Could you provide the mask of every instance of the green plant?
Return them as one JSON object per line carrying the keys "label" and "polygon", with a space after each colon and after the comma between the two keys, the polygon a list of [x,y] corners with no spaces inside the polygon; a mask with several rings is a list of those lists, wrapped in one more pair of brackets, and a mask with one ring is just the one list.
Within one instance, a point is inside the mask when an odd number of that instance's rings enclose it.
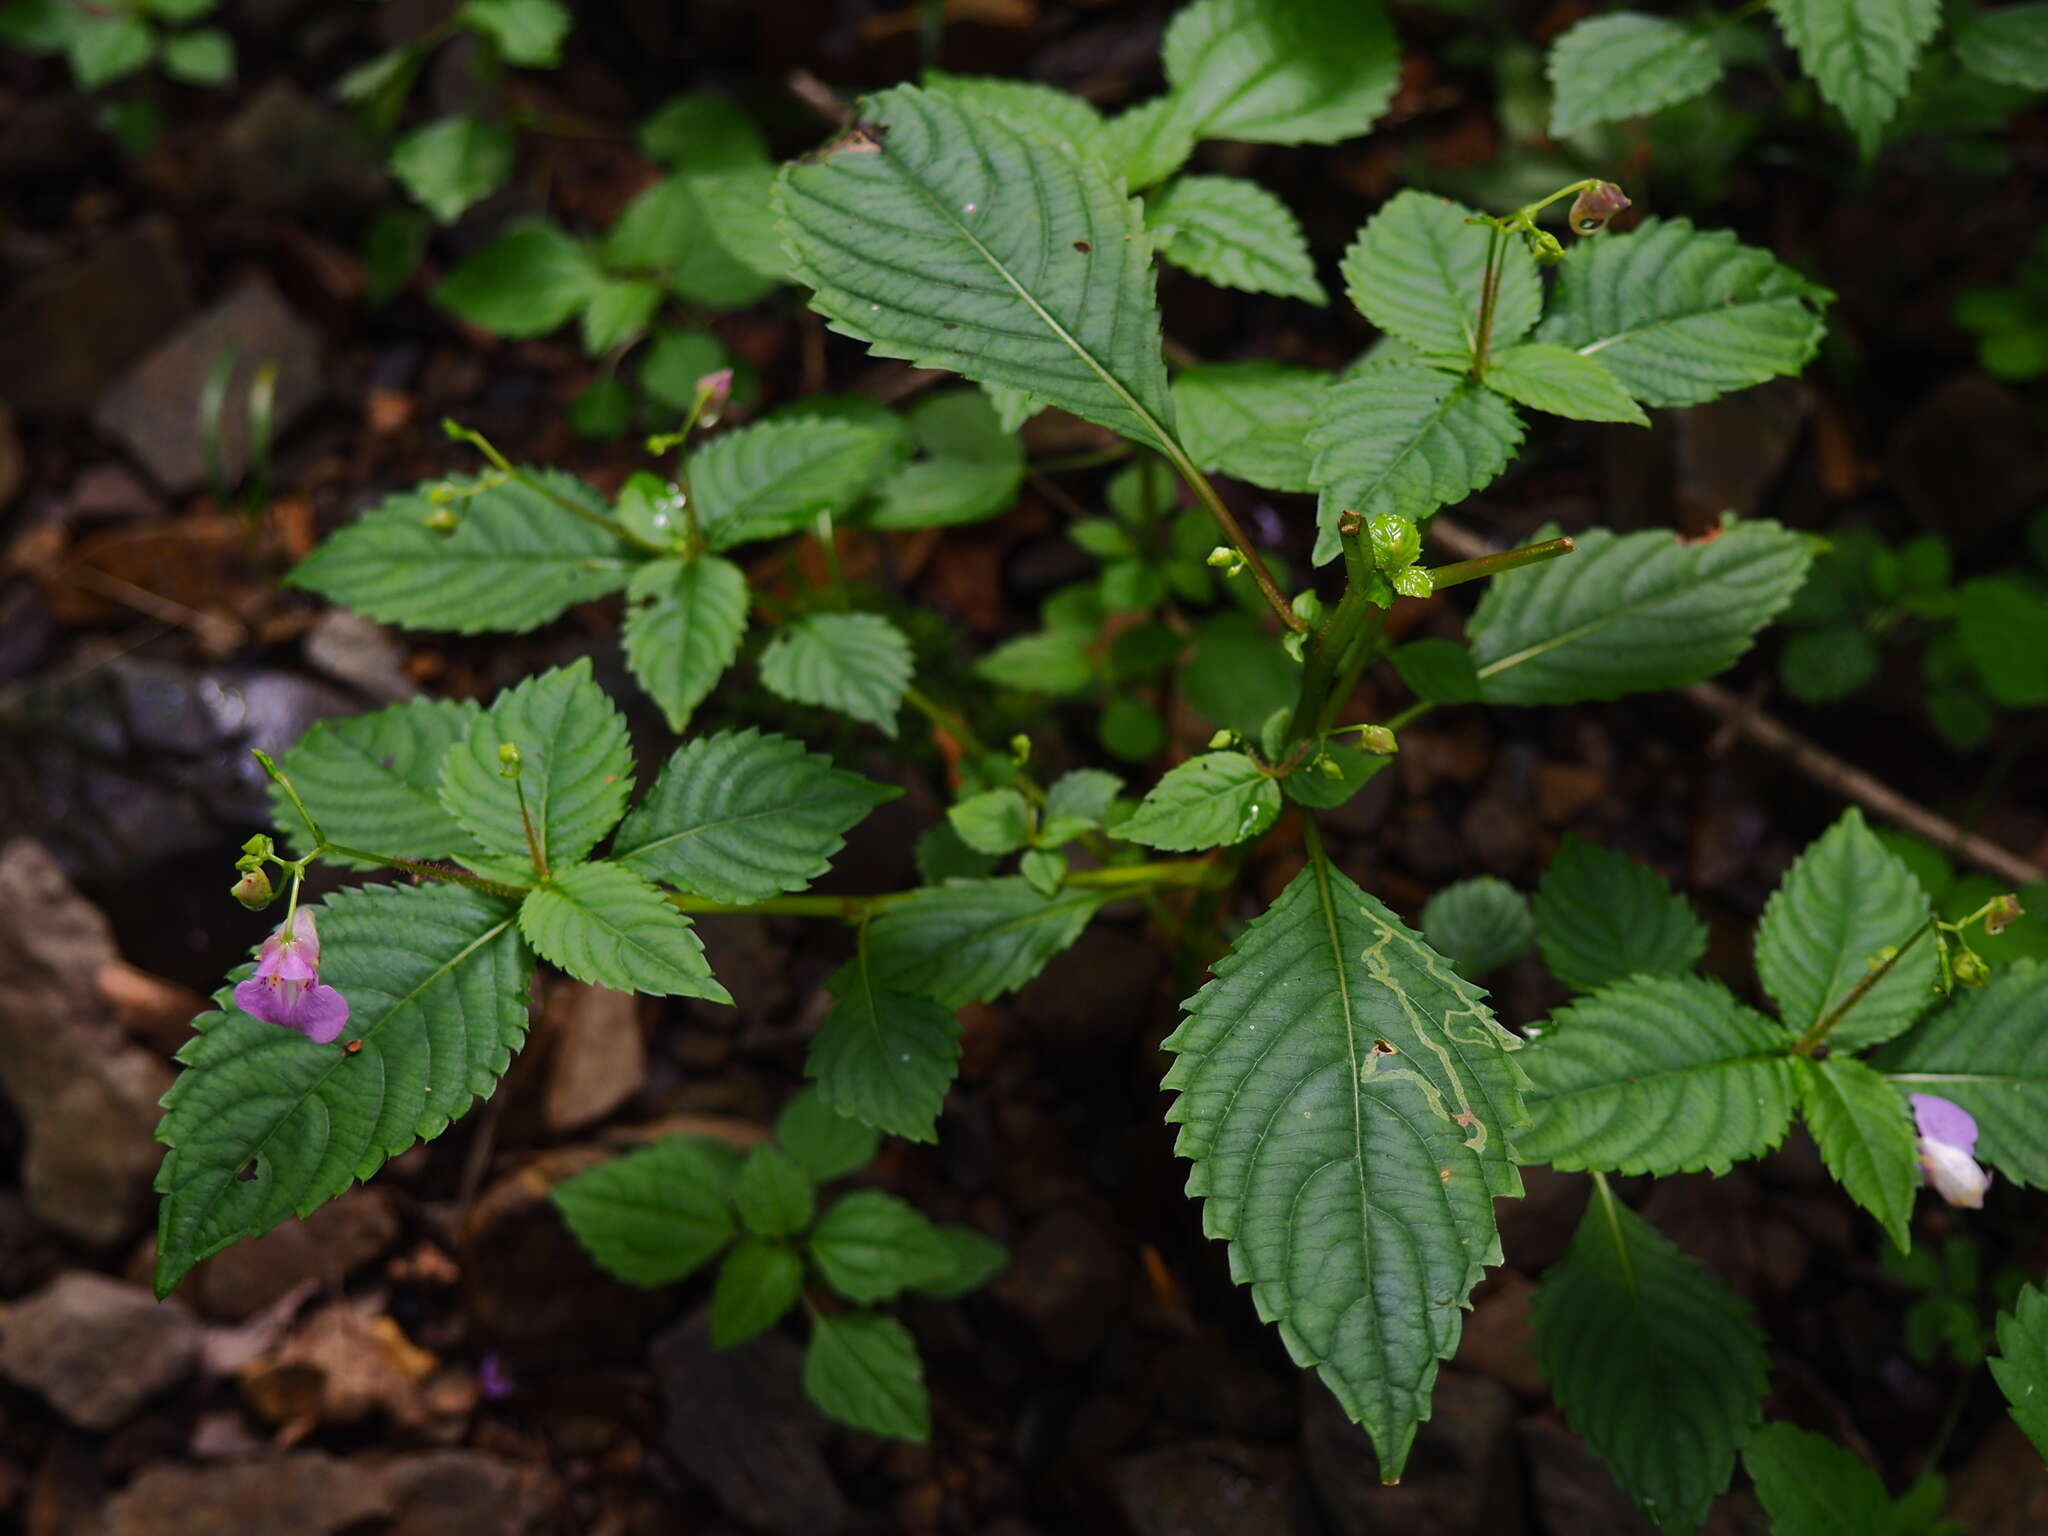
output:
{"label": "green plant", "polygon": [[[2048,373],[2048,235],[2038,236],[2032,250],[2011,284],[1966,288],[1957,298],[1954,315],[1958,324],[1976,337],[1979,362],[1988,373],[2015,382],[2028,382]],[[2048,548],[2048,535],[2036,541]]]}
{"label": "green plant", "polygon": [[200,24],[217,9],[218,0],[118,0],[114,3],[85,4],[78,0],[16,0],[0,10],[0,41],[31,53],[64,55],[79,89],[95,92],[136,75],[157,62],[169,78],[187,85],[216,86],[232,82],[236,68],[232,40],[220,28]]}

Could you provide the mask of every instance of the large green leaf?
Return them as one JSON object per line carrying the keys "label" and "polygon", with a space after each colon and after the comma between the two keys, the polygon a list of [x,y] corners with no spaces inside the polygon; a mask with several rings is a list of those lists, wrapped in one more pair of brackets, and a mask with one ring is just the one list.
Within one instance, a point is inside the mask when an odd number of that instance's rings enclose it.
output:
{"label": "large green leaf", "polygon": [[672,731],[682,733],[695,709],[716,685],[736,657],[746,626],[750,592],[743,572],[733,562],[702,554],[689,562],[667,559],[651,562],[636,572],[629,586],[629,603],[622,631],[623,648],[635,677],[660,707]]}
{"label": "large green leaf", "polygon": [[1993,81],[2034,91],[2048,91],[2048,3],[2019,3],[1972,15],[1958,27],[1954,38],[1958,57],[1971,72]]}
{"label": "large green leaf", "polygon": [[1258,183],[1235,177],[1190,175],[1178,178],[1146,200],[1145,219],[1157,239],[1161,258],[1215,284],[1244,291],[1298,298],[1319,306],[1328,302],[1299,222],[1285,203]]}
{"label": "large green leaf", "polygon": [[[1462,366],[1476,355],[1483,280],[1491,232],[1473,222],[1475,210],[1434,195],[1406,189],[1388,200],[1361,230],[1341,266],[1352,302],[1379,329],[1410,343],[1424,355],[1442,357]],[[1496,352],[1521,339],[1536,323],[1543,304],[1536,264],[1518,238],[1503,242],[1501,277],[1490,343]]]}
{"label": "large green leaf", "polygon": [[1182,1126],[1176,1150],[1193,1161],[1187,1193],[1205,1198],[1204,1231],[1229,1241],[1232,1274],[1250,1285],[1260,1316],[1275,1322],[1296,1361],[1317,1367],[1346,1410],[1373,1438],[1383,1479],[1399,1478],[1418,1423],[1427,1416],[1437,1363],[1457,1346],[1463,1304],[1486,1264],[1500,1259],[1490,1201],[1520,1192],[1507,1141],[1521,1115],[1520,1077],[1508,1052],[1520,1042],[1497,1025],[1478,992],[1379,902],[1318,859],[1242,935],[1164,1046],[1177,1056],[1164,1085],[1179,1092],[1167,1119]]}
{"label": "large green leaf", "polygon": [[505,62],[521,68],[549,68],[560,62],[560,47],[572,24],[570,11],[558,0],[464,0],[459,19],[492,38]]}
{"label": "large green leaf", "polygon": [[1700,1264],[1622,1204],[1603,1185],[1596,1187],[1565,1260],[1547,1272],[1530,1308],[1538,1359],[1570,1426],[1584,1438],[1662,1531],[1687,1536],[1698,1527],[1714,1498],[1729,1486],[1738,1447],[1760,1417],[1769,1368],[1764,1338],[1742,1300]]}
{"label": "large green leaf", "polygon": [[1772,10],[1808,76],[1816,82],[1823,96],[1845,116],[1866,158],[1874,156],[1883,129],[1897,111],[1924,48],[1941,21],[1941,0],[1770,0]]}
{"label": "large green leaf", "polygon": [[1648,115],[1700,95],[1720,81],[1724,66],[1708,29],[1634,11],[1582,19],[1559,35],[1548,56],[1547,69],[1553,88],[1550,132],[1559,137],[1605,122]]}
{"label": "large green leaf", "polygon": [[1464,977],[1476,978],[1525,954],[1535,941],[1537,929],[1526,896],[1495,876],[1480,876],[1444,887],[1429,898],[1421,914],[1422,933],[1430,946],[1446,956]]}
{"label": "large green leaf", "polygon": [[1574,420],[1603,421],[1648,426],[1650,421],[1599,359],[1550,343],[1527,343],[1508,347],[1491,358],[1484,378],[1488,387],[1527,407]]}
{"label": "large green leaf", "polygon": [[1196,366],[1180,372],[1172,385],[1186,450],[1200,469],[1224,474],[1270,490],[1303,493],[1314,489],[1309,469],[1313,456],[1305,441],[1323,393],[1330,387],[1329,376],[1318,371],[1267,361]]}
{"label": "large green leaf", "polygon": [[1884,1047],[1870,1062],[1906,1091],[1950,1099],[1973,1115],[1981,1132],[1976,1156],[2019,1184],[2048,1189],[2048,1033],[2048,967],[2030,959],[2012,963],[1984,990],[1962,994],[1904,1037]]}
{"label": "large green leaf", "polygon": [[166,1294],[194,1264],[242,1238],[259,1235],[293,1214],[304,1216],[418,1141],[433,1138],[493,1089],[527,1030],[526,987],[533,963],[517,931],[511,905],[456,886],[441,884],[418,887],[372,886],[338,892],[319,909],[323,983],[337,988],[351,1004],[347,1032],[354,1049],[316,1045],[297,1032],[241,1014],[227,1002],[193,1021],[197,1034],[177,1054],[184,1069],[166,1096],[157,1138],[169,1147],[156,1180],[160,1203],[155,1287]]}
{"label": "large green leaf", "polygon": [[1591,992],[1614,981],[1638,974],[1684,975],[1699,961],[1707,947],[1708,931],[1686,900],[1674,893],[1659,874],[1622,854],[1567,834],[1559,851],[1544,871],[1534,903],[1537,937],[1547,968],[1574,991]]}
{"label": "large green leaf", "polygon": [[704,1264],[738,1234],[731,1198],[740,1163],[739,1154],[727,1143],[704,1136],[675,1136],[609,1161],[561,1182],[550,1196],[577,1240],[605,1270],[632,1284],[651,1287],[679,1281]]}
{"label": "large green leaf", "polygon": [[1770,1423],[1757,1430],[1744,1448],[1743,1459],[1771,1525],[1773,1536],[1893,1536],[1897,1528],[1893,1505],[1881,1476],[1859,1457],[1825,1437],[1782,1423]]}
{"label": "large green leaf", "polygon": [[958,879],[918,891],[884,909],[867,929],[867,965],[876,994],[895,992],[926,996],[952,1009],[1021,987],[1074,942],[1107,893],[1075,888],[1044,895],[1018,877],[976,880]]}
{"label": "large green leaf", "polygon": [[776,1140],[817,1184],[841,1178],[866,1166],[875,1156],[881,1139],[875,1129],[840,1114],[816,1088],[806,1088],[786,1102],[773,1127]]}
{"label": "large green leaf", "polygon": [[605,280],[602,270],[582,244],[550,223],[535,221],[519,225],[467,259],[434,288],[433,300],[463,320],[499,337],[522,338],[546,335],[562,326],[595,297]]}
{"label": "large green leaf", "polygon": [[897,732],[897,715],[915,669],[908,639],[884,617],[869,613],[819,613],[795,620],[779,629],[761,657],[761,681],[771,692],[795,702],[829,708],[871,724],[893,739]]}
{"label": "large green leaf", "polygon": [[[441,510],[425,496],[437,481],[388,498],[331,536],[284,579],[373,618],[414,628],[468,633],[530,630],[557,617],[571,604],[597,597],[625,585],[636,564],[617,539],[526,485],[510,481],[460,498],[450,507],[459,520],[452,533],[437,532],[428,522]],[[530,471],[556,494],[603,516],[607,504],[579,481],[557,471]],[[476,482],[445,482],[466,493]]]}
{"label": "large green leaf", "polygon": [[1777,376],[1797,374],[1816,353],[1824,327],[1820,308],[1830,295],[1762,250],[1740,244],[1728,231],[1696,232],[1688,220],[1645,220],[1635,231],[1578,242],[1568,250],[1537,339],[1570,347],[1602,361],[1634,397],[1651,407],[1696,404]]}
{"label": "large green leaf", "polygon": [[1365,134],[1385,109],[1399,78],[1399,47],[1390,21],[1378,0],[1197,0],[1177,13],[1162,42],[1163,61],[1177,116],[1200,137],[1285,144],[1330,143]]}
{"label": "large green leaf", "polygon": [[902,1292],[944,1278],[954,1267],[953,1249],[938,1227],[908,1202],[879,1190],[859,1190],[843,1196],[825,1212],[807,1238],[810,1257],[831,1289],[850,1300],[865,1305],[892,1299]]}
{"label": "large green leaf", "polygon": [[908,413],[908,424],[921,456],[899,468],[878,488],[874,509],[866,519],[868,527],[892,531],[959,525],[995,516],[1013,507],[1025,473],[1025,454],[1015,432],[1005,429],[987,395],[978,389],[938,391],[917,402]]}
{"label": "large green leaf", "polygon": [[410,195],[442,223],[450,223],[477,202],[504,184],[512,172],[515,144],[509,127],[465,115],[450,115],[413,130],[392,146],[389,156],[392,172]]}
{"label": "large green leaf", "polygon": [[725,903],[742,904],[801,889],[824,872],[843,844],[843,834],[875,807],[897,796],[901,791],[836,768],[828,757],[810,752],[798,741],[748,728],[692,739],[673,754],[643,801],[627,817],[613,843],[612,858],[643,876]]}
{"label": "large green leaf", "polygon": [[1237,844],[1259,835],[1272,825],[1282,807],[1280,785],[1252,758],[1243,752],[1221,751],[1202,754],[1173,768],[1147,793],[1134,814],[1115,828],[1114,836],[1160,849],[1187,851]]}
{"label": "large green leaf", "polygon": [[1336,525],[1340,513],[1351,509],[1365,516],[1387,512],[1415,522],[1489,484],[1506,467],[1522,437],[1522,422],[1512,406],[1501,396],[1465,378],[1410,360],[1371,363],[1324,392],[1307,443],[1314,453],[1311,478],[1320,493],[1315,563],[1330,561],[1340,551]]}
{"label": "large green leaf", "polygon": [[[1754,941],[1757,972],[1788,1030],[1800,1035],[1837,1009],[1868,978],[1881,950],[1900,945],[1928,920],[1930,903],[1907,865],[1870,831],[1859,809],[1851,807],[1793,866],[1767,904]],[[1855,1002],[1829,1036],[1831,1048],[1856,1049],[1890,1039],[1905,1030],[1933,1001],[1938,959],[1930,936],[1903,952],[1887,975]]]}
{"label": "large green leaf", "polygon": [[[529,858],[526,822],[522,820],[521,795],[542,859],[550,865],[570,863],[588,853],[617,822],[632,788],[632,759],[624,721],[593,679],[588,658],[535,676],[500,694],[464,739],[448,750],[440,791],[442,805],[489,853],[523,861]],[[522,759],[518,779],[506,778],[500,752],[505,743],[516,747]]]}
{"label": "large green leaf", "polygon": [[828,984],[835,1003],[822,1021],[808,1053],[805,1070],[831,1108],[859,1122],[913,1141],[935,1142],[937,1120],[960,1057],[960,1031],[953,1009],[930,998],[877,989],[863,949],[863,957],[841,969]]}
{"label": "large green leaf", "polygon": [[1708,539],[1688,542],[1657,530],[1618,536],[1598,528],[1574,536],[1575,553],[1494,578],[1468,622],[1485,700],[1501,704],[1556,704],[1619,698],[1629,693],[1684,686],[1722,671],[1749,648],[1755,634],[1789,603],[1803,581],[1813,553],[1809,541],[1769,521],[1731,524]]}
{"label": "large green leaf", "polygon": [[1904,1096],[1875,1071],[1851,1057],[1837,1056],[1819,1061],[1804,1057],[1794,1059],[1795,1076],[1802,1112],[1827,1167],[1853,1198],[1876,1218],[1900,1250],[1909,1246],[1908,1226],[1920,1178],[1914,1132]]}
{"label": "large green leaf", "polygon": [[1561,1169],[1663,1174],[1709,1169],[1719,1173],[1778,1144],[1790,1124],[1794,1093],[1783,1033],[1771,1021],[1739,1002],[1720,984],[1694,977],[1638,976],[1616,983],[1551,1015],[1522,1059],[1529,1077],[1530,1126],[1516,1137],[1516,1156],[1525,1163],[1547,1162]]}
{"label": "large green leaf", "polygon": [[1063,144],[1082,154],[1102,158],[1105,153],[1106,125],[1099,111],[1088,100],[1071,92],[1034,81],[1006,77],[958,75],[931,69],[921,81],[927,91],[945,94],[975,115],[1000,117],[1013,126]]}
{"label": "large green leaf", "polygon": [[731,995],[712,977],[701,942],[690,923],[650,882],[612,862],[591,861],[556,870],[550,882],[525,896],[519,914],[521,932],[540,955],[577,979],[618,991],[695,997],[729,1004]]}
{"label": "large green leaf", "polygon": [[723,550],[742,543],[778,537],[808,527],[818,513],[847,508],[893,467],[894,433],[852,421],[807,418],[764,422],[719,435],[689,457],[689,483],[705,538],[711,549]]}
{"label": "large green leaf", "polygon": [[798,280],[814,288],[813,304],[839,329],[881,354],[1017,390],[1143,442],[1170,439],[1173,417],[1161,349],[1150,246],[1139,208],[1102,167],[994,116],[975,116],[950,97],[905,86],[869,98],[858,127],[809,163],[790,167],[776,191]]}
{"label": "large green leaf", "polygon": [[[316,722],[279,763],[331,842],[369,852],[419,859],[460,858],[476,850],[471,838],[439,802],[438,789],[447,749],[465,737],[483,712],[473,701],[431,701],[420,699],[352,718]],[[275,783],[269,787],[275,824],[291,846],[304,851],[313,842],[302,819]],[[374,867],[351,859],[338,860],[359,867]]]}
{"label": "large green leaf", "polygon": [[2022,1290],[2011,1311],[2001,1314],[1996,1322],[1999,1354],[1989,1360],[1991,1371],[2008,1400],[2013,1417],[2043,1456],[2048,1458],[2048,1289],[2038,1282]]}
{"label": "large green leaf", "polygon": [[806,1394],[828,1417],[878,1437],[920,1442],[930,1437],[930,1409],[915,1341],[906,1327],[894,1319],[868,1310],[833,1314],[813,1313],[811,1336],[805,1353],[803,1379]]}
{"label": "large green leaf", "polygon": [[[683,299],[723,309],[751,304],[775,285],[782,264],[773,252],[772,223],[766,202],[776,175],[769,166],[724,166],[667,177],[645,190],[627,206],[603,242],[607,265],[656,274]],[[764,236],[769,249],[759,249]]]}

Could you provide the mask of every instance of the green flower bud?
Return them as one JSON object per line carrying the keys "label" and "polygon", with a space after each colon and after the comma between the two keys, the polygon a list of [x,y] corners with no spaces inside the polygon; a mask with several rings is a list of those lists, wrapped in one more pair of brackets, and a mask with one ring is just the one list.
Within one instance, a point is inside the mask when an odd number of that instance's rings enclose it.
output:
{"label": "green flower bud", "polygon": [[1965,988],[1978,989],[1988,985],[1991,979],[1991,970],[1987,963],[1972,950],[1964,948],[1953,958],[1952,969],[1956,982]]}
{"label": "green flower bud", "polygon": [[452,535],[461,525],[461,517],[451,506],[438,505],[428,514],[424,521],[425,525],[430,531],[443,536]]}
{"label": "green flower bud", "polygon": [[504,777],[514,779],[519,777],[522,765],[522,755],[514,743],[501,743],[498,752],[498,757],[501,764],[500,774]]}
{"label": "green flower bud", "polygon": [[1376,565],[1383,571],[1397,571],[1414,563],[1421,551],[1420,533],[1415,523],[1392,513],[1374,513],[1367,520],[1367,529]]}
{"label": "green flower bud", "polygon": [[1532,228],[1524,232],[1526,245],[1536,262],[1542,266],[1553,266],[1562,261],[1565,253],[1560,241],[1552,233],[1540,229]]}
{"label": "green flower bud", "polygon": [[2024,914],[2024,910],[2015,894],[2003,894],[1992,901],[1984,919],[1984,929],[1987,934],[1994,935],[1998,934]]}
{"label": "green flower bud", "polygon": [[1236,738],[1235,732],[1227,728],[1217,730],[1208,741],[1207,746],[1209,750],[1221,750],[1230,747]]}
{"label": "green flower bud", "polygon": [[1578,194],[1570,210],[1569,222],[1574,234],[1590,235],[1604,227],[1612,217],[1630,206],[1630,200],[1618,185],[1604,181],[1596,181]]}
{"label": "green flower bud", "polygon": [[1028,735],[1021,733],[1014,734],[1010,741],[1010,747],[1013,759],[1020,765],[1028,762],[1031,754],[1032,744]]}
{"label": "green flower bud", "polygon": [[260,868],[246,870],[231,889],[231,894],[240,904],[252,910],[258,910],[268,905],[277,895],[264,871]]}
{"label": "green flower bud", "polygon": [[1434,580],[1431,571],[1418,565],[1412,565],[1404,569],[1392,573],[1389,579],[1394,590],[1400,595],[1415,598],[1426,598],[1434,592]]}
{"label": "green flower bud", "polygon": [[1362,750],[1378,755],[1394,755],[1398,750],[1398,743],[1394,732],[1382,725],[1368,725],[1359,731],[1359,744]]}
{"label": "green flower bud", "polygon": [[1223,571],[1226,576],[1236,576],[1245,566],[1245,561],[1238,551],[1228,546],[1215,546],[1206,557],[1205,562],[1208,566]]}

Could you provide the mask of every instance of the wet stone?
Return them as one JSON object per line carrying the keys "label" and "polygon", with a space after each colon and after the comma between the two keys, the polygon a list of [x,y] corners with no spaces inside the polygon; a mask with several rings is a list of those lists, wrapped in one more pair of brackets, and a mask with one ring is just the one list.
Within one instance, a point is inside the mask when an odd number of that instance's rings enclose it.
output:
{"label": "wet stone", "polygon": [[145,1290],[86,1271],[66,1273],[42,1292],[0,1311],[0,1374],[38,1393],[83,1429],[108,1430],[125,1420],[152,1397],[182,1381],[194,1368],[201,1344],[201,1330],[187,1310],[173,1302],[159,1303]]}
{"label": "wet stone", "polygon": [[222,130],[216,150],[218,169],[235,203],[267,211],[318,213],[366,207],[382,194],[386,180],[383,170],[345,116],[283,79],[272,79]]}
{"label": "wet stone", "polygon": [[28,414],[83,411],[120,371],[192,312],[190,284],[171,223],[153,216],[98,242],[80,259],[63,262],[20,288],[0,308],[0,397]]}
{"label": "wet stone", "polygon": [[1119,1460],[1107,1472],[1112,1496],[1135,1536],[1305,1536],[1310,1529],[1297,1506],[1293,1488],[1299,1477],[1291,1455],[1214,1439],[1169,1446]]}
{"label": "wet stone", "polygon": [[987,1289],[1030,1320],[1047,1352],[1056,1360],[1072,1363],[1099,1349],[1123,1303],[1126,1282],[1124,1250],[1085,1209],[1069,1206],[1049,1212],[1016,1246],[1012,1263]]}
{"label": "wet stone", "polygon": [[142,1472],[130,1486],[108,1503],[102,1517],[101,1536],[338,1536],[390,1515],[393,1506],[381,1479],[365,1475],[361,1468],[320,1451],[304,1451],[212,1466],[157,1465]]}

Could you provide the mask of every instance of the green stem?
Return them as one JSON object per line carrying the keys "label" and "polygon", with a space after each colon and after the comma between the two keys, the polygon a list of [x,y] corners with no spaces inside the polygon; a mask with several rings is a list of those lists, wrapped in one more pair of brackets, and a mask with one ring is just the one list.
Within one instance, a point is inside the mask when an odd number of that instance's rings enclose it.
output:
{"label": "green stem", "polygon": [[472,445],[502,474],[528,488],[562,509],[633,547],[655,555],[671,555],[671,549],[640,537],[614,520],[596,513],[557,491],[546,483],[516,467],[482,434],[450,419],[444,419],[443,431],[450,439]]}
{"label": "green stem", "polygon": [[497,896],[516,898],[526,894],[526,888],[486,878],[454,866],[433,861],[415,860],[362,850],[329,842],[322,842],[316,851],[322,854],[331,854],[377,864],[409,873],[418,877],[456,884]]}
{"label": "green stem", "polygon": [[1573,553],[1575,549],[1574,541],[1567,536],[1537,544],[1501,551],[1432,569],[1429,574],[1437,590],[1471,581],[1499,575],[1522,567]]}
{"label": "green stem", "polygon": [[1358,637],[1371,610],[1372,570],[1365,549],[1363,527],[1352,513],[1340,519],[1341,543],[1346,573],[1346,587],[1334,613],[1310,640],[1296,706],[1288,727],[1287,741],[1290,746],[1313,735],[1327,705],[1340,668]]}
{"label": "green stem", "polygon": [[836,607],[844,611],[849,605],[843,569],[836,543],[836,537],[832,512],[828,509],[817,514],[813,531],[826,565],[831,592]]}
{"label": "green stem", "polygon": [[[671,894],[666,898],[678,911],[696,915],[774,915],[830,917],[862,923],[876,913],[920,895],[919,890],[862,895],[838,896],[812,893],[780,896],[753,903],[729,904],[685,894]],[[1118,895],[1134,895],[1161,888],[1207,888],[1216,882],[1221,869],[1211,860],[1176,860],[1069,872],[1062,884],[1068,889],[1109,891]]]}
{"label": "green stem", "polygon": [[1206,476],[1194,464],[1177,442],[1161,436],[1160,449],[1218,525],[1227,540],[1243,559],[1261,593],[1285,628],[1294,632],[1305,632],[1308,626],[1296,615],[1235,517],[1223,503]]}
{"label": "green stem", "polygon": [[323,840],[317,824],[288,777],[278,767],[268,753],[260,749],[252,749],[252,753],[266,774],[282,791],[305,823],[309,833],[317,845]]}
{"label": "green stem", "polygon": [[1847,1014],[1880,982],[1888,975],[1919,940],[1933,932],[1937,920],[1931,916],[1886,958],[1869,969],[1866,974],[1835,1008],[1814,1023],[1793,1045],[1791,1054],[1809,1057],[1819,1048]]}
{"label": "green stem", "polygon": [[1491,335],[1502,272],[1500,256],[1506,232],[1500,223],[1490,225],[1489,244],[1482,284],[1482,296],[1476,336],[1472,371],[1475,378],[1483,378],[1487,367]]}

